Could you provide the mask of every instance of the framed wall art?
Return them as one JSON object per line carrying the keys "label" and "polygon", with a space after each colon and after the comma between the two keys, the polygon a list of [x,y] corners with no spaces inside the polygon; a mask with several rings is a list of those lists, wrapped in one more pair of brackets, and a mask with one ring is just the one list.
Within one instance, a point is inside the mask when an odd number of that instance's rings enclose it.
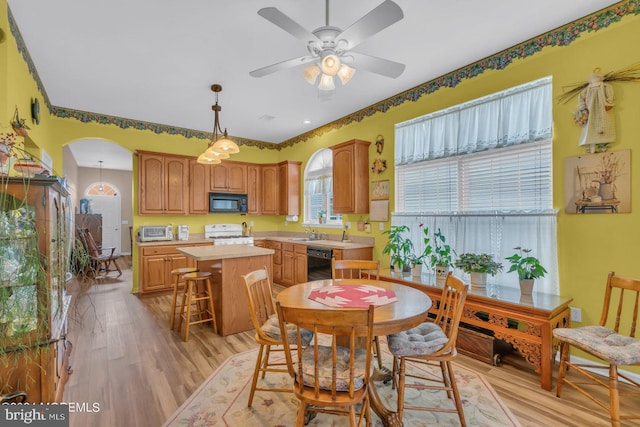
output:
{"label": "framed wall art", "polygon": [[382,180],[380,181],[372,181],[372,200],[389,200],[389,180]]}
{"label": "framed wall art", "polygon": [[631,162],[630,150],[622,150],[565,158],[565,212],[582,214],[589,213],[631,213]]}

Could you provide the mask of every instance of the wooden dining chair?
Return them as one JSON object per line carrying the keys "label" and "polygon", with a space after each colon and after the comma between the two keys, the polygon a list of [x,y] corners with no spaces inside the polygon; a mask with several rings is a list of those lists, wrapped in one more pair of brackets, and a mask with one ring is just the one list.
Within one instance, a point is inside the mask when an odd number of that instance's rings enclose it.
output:
{"label": "wooden dining chair", "polygon": [[[259,346],[248,403],[250,408],[256,391],[293,392],[292,388],[268,388],[258,386],[258,379],[261,375],[264,380],[267,372],[288,373],[286,362],[269,362],[272,351],[283,352],[283,342],[280,331],[280,325],[277,318],[273,295],[267,267],[265,267],[242,276],[244,281],[247,301],[251,318],[255,331],[255,339]],[[307,332],[301,344],[306,346],[311,340],[311,333]]]}
{"label": "wooden dining chair", "polygon": [[[614,272],[609,272],[605,290],[604,303],[599,324],[573,328],[557,328],[553,330],[553,337],[561,343],[561,353],[556,393],[557,397],[561,397],[562,387],[564,383],[575,389],[609,412],[612,426],[619,427],[622,419],[640,419],[640,413],[620,415],[620,395],[640,395],[640,383],[619,371],[618,366],[640,366],[640,340],[635,337],[639,306],[640,288],[640,280],[615,275]],[[570,358],[570,346],[583,351],[605,363],[608,370],[608,379],[595,374],[593,370],[603,370],[603,365],[592,363],[572,362]],[[608,389],[609,399],[608,403],[598,398],[587,389],[585,385],[601,386]],[[579,382],[572,378],[567,378],[567,372],[570,368],[585,377],[587,382]],[[636,390],[623,393],[619,388],[619,377],[625,380]],[[628,333],[621,333],[622,326],[628,327]],[[629,296],[630,301],[625,301],[625,296]],[[631,313],[623,318],[623,313]]]}
{"label": "wooden dining chair", "polygon": [[77,233],[87,254],[94,277],[99,278],[107,277],[112,272],[118,272],[118,277],[122,275],[122,271],[116,262],[121,256],[115,252],[115,247],[102,247],[98,246],[88,228],[78,228]]}
{"label": "wooden dining chair", "polygon": [[[367,309],[341,309],[329,310],[291,307],[287,307],[278,302],[276,304],[289,372],[294,381],[293,392],[300,402],[295,426],[302,427],[309,412],[349,416],[350,426],[372,425],[369,400],[369,389],[371,366],[371,350],[374,309],[372,305]],[[312,342],[294,355],[290,348],[291,343],[301,349],[305,330],[314,332]],[[295,342],[290,342],[288,334],[284,333],[292,324],[295,328]],[[348,342],[348,347],[339,346],[338,342]],[[365,348],[358,348],[356,342],[363,342]],[[355,409],[357,404],[361,404],[360,410]]]}
{"label": "wooden dining chair", "polygon": [[[337,279],[346,279],[363,278],[364,273],[371,279],[379,280],[380,272],[380,264],[379,260],[363,260],[359,259],[355,260],[338,260],[332,257],[332,278]],[[379,340],[377,336],[374,336],[374,350],[378,364],[378,369],[383,370],[382,357]]]}
{"label": "wooden dining chair", "polygon": [[[405,409],[424,411],[457,413],[462,427],[466,425],[461,401],[452,366],[452,362],[457,357],[456,342],[459,325],[469,287],[449,272],[444,285],[438,307],[437,315],[433,321],[428,321],[410,330],[388,336],[388,345],[393,357],[393,383],[398,391],[397,410],[401,420]],[[449,399],[453,397],[455,409],[414,406],[405,405],[405,388],[411,388],[421,390],[445,390]],[[423,365],[439,366],[441,373],[441,379],[420,375],[408,374],[406,370],[406,363],[418,365]],[[411,377],[413,381],[407,382],[406,377]],[[413,372],[422,372],[420,368]]]}

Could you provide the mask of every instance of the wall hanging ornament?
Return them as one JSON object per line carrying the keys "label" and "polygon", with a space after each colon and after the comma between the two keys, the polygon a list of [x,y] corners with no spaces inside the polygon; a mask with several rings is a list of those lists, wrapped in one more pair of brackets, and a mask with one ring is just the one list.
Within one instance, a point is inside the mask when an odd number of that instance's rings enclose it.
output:
{"label": "wall hanging ornament", "polygon": [[383,172],[387,167],[386,160],[381,158],[379,158],[374,160],[373,164],[371,169],[374,174],[379,174]]}
{"label": "wall hanging ornament", "polygon": [[579,146],[586,146],[589,153],[602,152],[606,151],[609,143],[615,142],[616,137],[615,128],[615,119],[613,111],[614,101],[614,91],[610,83],[621,82],[640,82],[640,64],[635,64],[623,70],[601,74],[600,68],[595,68],[588,81],[572,85],[573,87],[558,98],[565,103],[578,95],[578,109],[574,113],[574,122],[583,128],[578,142]]}
{"label": "wall hanging ornament", "polygon": [[382,135],[378,135],[375,142],[376,148],[377,153],[380,154],[383,152],[384,146],[384,138]]}

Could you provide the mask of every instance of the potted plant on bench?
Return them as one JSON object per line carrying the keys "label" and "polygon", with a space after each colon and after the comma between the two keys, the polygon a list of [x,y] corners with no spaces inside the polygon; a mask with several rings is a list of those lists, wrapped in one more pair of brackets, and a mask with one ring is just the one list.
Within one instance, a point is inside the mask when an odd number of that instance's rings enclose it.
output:
{"label": "potted plant on bench", "polygon": [[436,279],[436,283],[439,287],[443,285],[450,268],[453,262],[453,257],[456,253],[446,242],[446,238],[439,228],[434,234],[434,245],[432,253],[430,256],[430,266],[435,269]]}
{"label": "potted plant on bench", "polygon": [[418,226],[423,229],[424,238],[423,236],[424,248],[421,254],[412,254],[410,258],[412,274],[412,276],[416,277],[420,277],[422,273],[422,266],[425,260],[429,258],[432,255],[433,249],[430,243],[429,232],[428,227],[424,227],[422,223]]}
{"label": "potted plant on bench", "polygon": [[495,261],[492,255],[483,253],[479,254],[471,253],[463,253],[456,261],[454,265],[465,272],[470,274],[470,281],[472,285],[483,289],[486,285],[487,274],[493,276],[502,270],[502,264]]}
{"label": "potted plant on bench", "polygon": [[413,247],[413,242],[402,234],[410,231],[409,227],[405,225],[400,226],[390,226],[392,227],[389,229],[382,232],[388,235],[388,241],[383,250],[383,254],[389,254],[391,258],[391,266],[396,272],[409,271]]}
{"label": "potted plant on bench", "polygon": [[517,252],[511,256],[504,258],[512,264],[508,272],[517,272],[518,274],[521,293],[524,295],[531,295],[533,288],[535,279],[543,277],[547,272],[547,271],[536,257],[529,255],[531,249],[522,248],[521,246],[514,248]]}

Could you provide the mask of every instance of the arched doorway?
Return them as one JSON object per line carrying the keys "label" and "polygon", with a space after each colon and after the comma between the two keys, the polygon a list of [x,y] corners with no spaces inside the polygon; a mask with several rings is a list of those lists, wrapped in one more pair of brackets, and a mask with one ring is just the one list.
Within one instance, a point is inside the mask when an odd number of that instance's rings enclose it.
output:
{"label": "arched doorway", "polygon": [[84,192],[84,198],[89,201],[91,213],[102,215],[102,234],[101,239],[103,247],[115,247],[117,253],[121,253],[122,246],[121,229],[122,218],[121,217],[121,195],[119,190],[112,184],[105,182],[100,182],[89,185]]}

